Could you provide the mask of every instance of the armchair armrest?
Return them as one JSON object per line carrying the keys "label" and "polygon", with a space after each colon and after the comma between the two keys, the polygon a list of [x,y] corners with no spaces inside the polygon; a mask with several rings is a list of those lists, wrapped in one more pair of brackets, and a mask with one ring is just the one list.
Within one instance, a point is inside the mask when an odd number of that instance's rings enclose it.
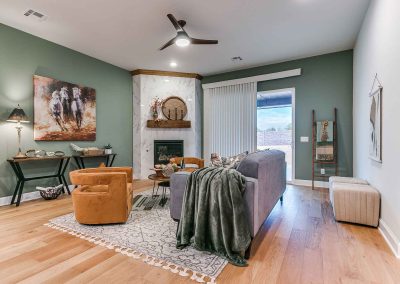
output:
{"label": "armchair armrest", "polygon": [[70,172],[70,179],[72,184],[77,185],[110,185],[114,183],[120,183],[127,182],[127,174],[124,172],[101,172],[103,173],[96,172],[92,172],[88,171],[82,172],[82,170],[78,170]]}
{"label": "armchair armrest", "polygon": [[132,183],[133,175],[133,171],[132,167],[102,167],[98,168],[92,168],[82,169],[81,168],[80,173],[126,173],[127,181],[128,183]]}

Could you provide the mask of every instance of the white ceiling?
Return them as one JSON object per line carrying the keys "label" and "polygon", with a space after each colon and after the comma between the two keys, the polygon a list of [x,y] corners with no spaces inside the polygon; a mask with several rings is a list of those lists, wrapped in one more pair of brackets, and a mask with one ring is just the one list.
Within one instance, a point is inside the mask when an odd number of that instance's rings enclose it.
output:
{"label": "white ceiling", "polygon": [[[123,68],[133,70],[137,68],[191,72],[207,75],[227,71],[349,49],[353,48],[360,27],[370,1],[366,0],[204,0],[82,0],[77,1],[57,0],[0,0],[0,22]],[[157,50],[176,34],[166,15],[171,12],[178,19],[187,20],[186,30],[191,37],[220,40],[218,45],[204,45],[181,48],[174,45],[162,51]],[[31,17],[26,17],[22,14],[30,8],[45,14],[49,18],[45,21],[40,22]],[[234,63],[230,60],[235,56],[241,56],[243,61]],[[177,68],[168,67],[171,60],[175,60],[178,64]]]}

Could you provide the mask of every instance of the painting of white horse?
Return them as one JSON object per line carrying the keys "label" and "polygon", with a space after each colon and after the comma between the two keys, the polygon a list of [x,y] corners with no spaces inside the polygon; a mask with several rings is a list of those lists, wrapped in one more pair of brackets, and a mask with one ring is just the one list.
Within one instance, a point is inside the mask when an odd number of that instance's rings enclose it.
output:
{"label": "painting of white horse", "polygon": [[34,139],[37,141],[92,141],[96,140],[96,93],[95,89],[36,75],[34,77]]}

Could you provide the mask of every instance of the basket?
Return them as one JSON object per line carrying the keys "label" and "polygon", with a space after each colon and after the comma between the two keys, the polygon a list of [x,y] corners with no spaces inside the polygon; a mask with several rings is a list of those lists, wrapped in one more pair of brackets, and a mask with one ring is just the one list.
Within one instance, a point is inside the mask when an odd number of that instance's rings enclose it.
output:
{"label": "basket", "polygon": [[41,188],[43,187],[37,187],[41,196],[46,200],[53,200],[57,198],[61,194],[63,187],[63,186],[61,183],[60,185],[53,187]]}
{"label": "basket", "polygon": [[85,149],[83,152],[83,155],[86,156],[99,156],[104,154],[104,149],[92,149],[94,150],[89,149]]}

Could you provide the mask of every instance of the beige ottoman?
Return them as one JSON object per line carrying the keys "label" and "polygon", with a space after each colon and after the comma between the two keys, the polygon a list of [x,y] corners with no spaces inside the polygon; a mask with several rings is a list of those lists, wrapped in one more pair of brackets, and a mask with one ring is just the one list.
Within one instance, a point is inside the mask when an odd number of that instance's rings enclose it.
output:
{"label": "beige ottoman", "polygon": [[332,184],[332,183],[337,182],[343,183],[360,184],[366,184],[367,186],[368,182],[367,181],[359,178],[351,177],[344,177],[336,176],[332,176],[330,177],[329,178],[329,188],[331,188]]}
{"label": "beige ottoman", "polygon": [[342,221],[362,224],[376,227],[378,226],[380,209],[380,195],[378,191],[370,185],[349,183],[333,182],[330,191],[330,197],[333,208],[335,219],[338,221]]}

